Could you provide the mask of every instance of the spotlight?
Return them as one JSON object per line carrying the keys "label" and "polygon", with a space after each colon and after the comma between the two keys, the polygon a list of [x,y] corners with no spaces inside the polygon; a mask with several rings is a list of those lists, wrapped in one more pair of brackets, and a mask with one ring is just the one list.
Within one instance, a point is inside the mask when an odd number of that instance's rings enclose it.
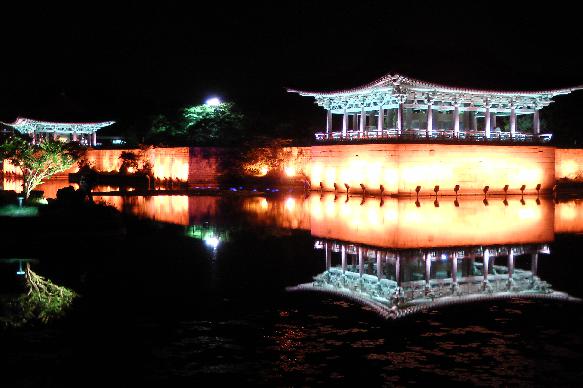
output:
{"label": "spotlight", "polygon": [[344,183],[344,185],[346,189],[346,193],[349,194],[350,186],[346,183]]}

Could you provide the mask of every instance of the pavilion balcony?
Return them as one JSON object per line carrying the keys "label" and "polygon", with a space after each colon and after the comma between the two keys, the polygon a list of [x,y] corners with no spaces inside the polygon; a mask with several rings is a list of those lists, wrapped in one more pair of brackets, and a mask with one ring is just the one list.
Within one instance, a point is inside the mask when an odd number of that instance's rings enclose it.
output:
{"label": "pavilion balcony", "polygon": [[362,141],[379,139],[380,140],[393,140],[414,141],[425,140],[430,141],[475,142],[534,143],[549,143],[553,135],[548,133],[542,134],[534,134],[531,132],[526,132],[516,131],[513,138],[509,132],[505,132],[498,130],[492,130],[488,138],[484,130],[460,130],[456,137],[453,129],[435,129],[428,133],[426,129],[408,129],[404,130],[399,134],[397,129],[389,129],[379,130],[375,128],[367,128],[363,131],[355,130],[348,130],[345,135],[342,131],[328,133],[324,132],[315,133],[316,142],[339,142]]}

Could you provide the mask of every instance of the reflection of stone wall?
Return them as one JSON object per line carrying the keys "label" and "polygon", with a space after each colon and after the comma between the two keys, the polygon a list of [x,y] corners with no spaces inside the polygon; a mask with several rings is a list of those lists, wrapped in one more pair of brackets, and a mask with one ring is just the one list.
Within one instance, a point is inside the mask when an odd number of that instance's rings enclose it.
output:
{"label": "reflection of stone wall", "polygon": [[364,184],[368,190],[378,192],[382,183],[387,193],[414,194],[416,186],[421,186],[421,194],[433,194],[433,186],[440,185],[440,193],[453,194],[454,185],[461,185],[460,194],[481,194],[484,186],[488,185],[491,192],[501,192],[504,185],[509,184],[509,193],[519,193],[520,185],[526,185],[527,189],[524,193],[533,193],[537,184],[541,184],[543,190],[551,190],[554,184],[555,152],[554,147],[534,146],[496,146],[478,145],[416,144],[354,144],[348,145],[314,146],[311,151],[310,176],[313,189],[318,189],[321,181],[327,190],[332,190],[335,182],[344,192],[344,183],[348,184],[353,191],[360,192],[360,184]]}
{"label": "reflection of stone wall", "polygon": [[578,181],[583,181],[583,149],[561,149],[557,148],[555,151],[555,178],[557,179],[566,178]]}

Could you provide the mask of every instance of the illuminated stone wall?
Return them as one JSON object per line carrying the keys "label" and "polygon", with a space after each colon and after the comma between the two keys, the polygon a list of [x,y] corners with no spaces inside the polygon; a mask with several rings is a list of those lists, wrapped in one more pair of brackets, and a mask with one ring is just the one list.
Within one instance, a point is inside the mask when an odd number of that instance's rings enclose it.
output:
{"label": "illuminated stone wall", "polygon": [[421,186],[421,195],[433,194],[433,186],[440,185],[440,194],[453,194],[454,185],[460,185],[460,194],[480,194],[487,184],[490,188],[490,193],[501,193],[504,185],[509,184],[509,193],[520,193],[519,189],[521,185],[526,185],[526,193],[534,193],[536,185],[540,183],[545,191],[552,190],[555,178],[555,151],[554,147],[534,146],[494,146],[478,145],[410,144],[360,144],[350,145],[315,146],[311,150],[311,162],[308,170],[313,189],[318,189],[321,181],[326,190],[333,190],[335,182],[343,191],[345,182],[356,192],[361,192],[360,183],[364,184],[371,192],[378,192],[382,183],[387,193],[410,194],[415,195],[415,186]]}
{"label": "illuminated stone wall", "polygon": [[557,148],[555,151],[555,175],[556,179],[566,178],[577,181],[583,181],[583,149],[561,149]]}

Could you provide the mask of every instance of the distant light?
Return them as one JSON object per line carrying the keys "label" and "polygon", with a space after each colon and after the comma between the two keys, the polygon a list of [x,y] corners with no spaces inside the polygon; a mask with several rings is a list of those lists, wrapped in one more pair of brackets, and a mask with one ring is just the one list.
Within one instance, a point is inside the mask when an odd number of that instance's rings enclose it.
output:
{"label": "distant light", "polygon": [[217,106],[221,104],[221,100],[220,99],[216,97],[213,97],[206,100],[205,104],[209,106]]}
{"label": "distant light", "polygon": [[206,237],[204,241],[207,246],[212,248],[215,249],[216,249],[219,244],[220,241],[219,238],[212,236],[214,237]]}

